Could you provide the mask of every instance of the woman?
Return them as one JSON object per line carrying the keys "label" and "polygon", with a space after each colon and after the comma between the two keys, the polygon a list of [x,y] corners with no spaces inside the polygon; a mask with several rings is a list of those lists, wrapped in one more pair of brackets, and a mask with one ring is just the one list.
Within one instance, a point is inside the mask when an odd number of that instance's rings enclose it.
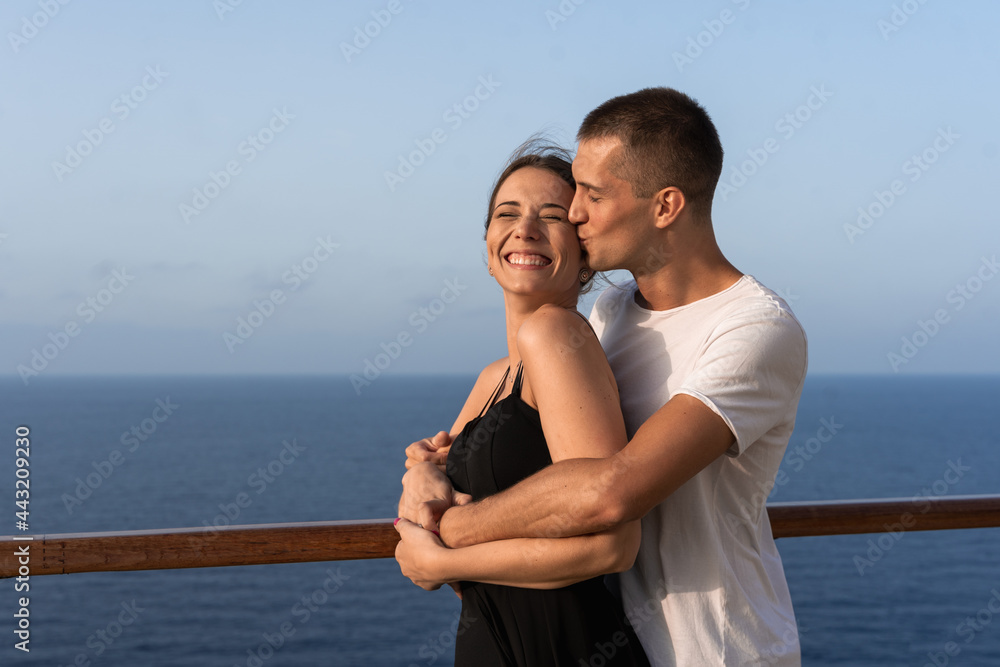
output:
{"label": "woman", "polygon": [[[568,214],[575,188],[568,156],[561,149],[538,148],[531,142],[515,153],[493,188],[486,223],[486,239],[489,270],[504,291],[508,356],[484,368],[454,425],[446,472],[455,490],[478,499],[501,491],[555,461],[568,458],[611,456],[627,443],[615,380],[595,334],[575,308],[580,292],[592,279]],[[607,591],[600,575],[629,568],[635,559],[640,538],[638,521],[602,533],[559,539],[514,539],[448,550],[432,532],[399,518],[400,543],[395,553],[404,574],[428,590],[447,583],[460,585],[463,618],[456,644],[456,665],[647,665],[646,658],[616,599]],[[440,475],[431,463],[422,463],[406,474]]]}

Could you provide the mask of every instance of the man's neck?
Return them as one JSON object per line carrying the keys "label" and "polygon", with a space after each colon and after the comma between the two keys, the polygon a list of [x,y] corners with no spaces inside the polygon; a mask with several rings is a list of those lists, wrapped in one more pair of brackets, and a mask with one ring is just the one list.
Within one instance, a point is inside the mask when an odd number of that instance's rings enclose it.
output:
{"label": "man's neck", "polygon": [[737,282],[744,275],[719,252],[716,256],[691,260],[681,263],[670,263],[651,273],[633,274],[637,284],[635,299],[638,305],[649,310],[662,311],[680,307],[711,296],[727,289]]}

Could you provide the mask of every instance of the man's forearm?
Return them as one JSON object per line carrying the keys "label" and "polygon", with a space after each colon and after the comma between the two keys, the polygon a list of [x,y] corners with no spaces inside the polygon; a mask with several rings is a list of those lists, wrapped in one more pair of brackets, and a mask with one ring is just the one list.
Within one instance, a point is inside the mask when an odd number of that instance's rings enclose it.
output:
{"label": "man's forearm", "polygon": [[523,537],[565,537],[603,531],[625,520],[620,514],[621,499],[616,491],[616,461],[613,457],[608,459],[569,459],[555,463],[507,490],[476,503],[450,508],[443,515],[440,526],[442,540],[449,546],[459,547],[499,540]]}

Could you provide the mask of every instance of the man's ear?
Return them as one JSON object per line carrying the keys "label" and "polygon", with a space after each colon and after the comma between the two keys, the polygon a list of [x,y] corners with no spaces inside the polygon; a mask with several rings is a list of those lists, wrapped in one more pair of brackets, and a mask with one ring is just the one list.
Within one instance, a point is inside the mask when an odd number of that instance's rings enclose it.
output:
{"label": "man's ear", "polygon": [[665,229],[677,219],[686,208],[686,198],[683,192],[675,186],[670,186],[661,190],[654,195],[655,204],[656,228]]}

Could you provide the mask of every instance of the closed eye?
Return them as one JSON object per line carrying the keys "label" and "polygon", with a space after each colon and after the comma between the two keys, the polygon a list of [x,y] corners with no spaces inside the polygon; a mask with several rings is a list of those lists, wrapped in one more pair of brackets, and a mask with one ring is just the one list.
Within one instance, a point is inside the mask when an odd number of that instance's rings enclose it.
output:
{"label": "closed eye", "polygon": [[568,212],[564,206],[558,204],[548,203],[541,207],[541,212],[546,210],[553,211],[553,212],[540,216],[544,219],[562,221],[566,219]]}

